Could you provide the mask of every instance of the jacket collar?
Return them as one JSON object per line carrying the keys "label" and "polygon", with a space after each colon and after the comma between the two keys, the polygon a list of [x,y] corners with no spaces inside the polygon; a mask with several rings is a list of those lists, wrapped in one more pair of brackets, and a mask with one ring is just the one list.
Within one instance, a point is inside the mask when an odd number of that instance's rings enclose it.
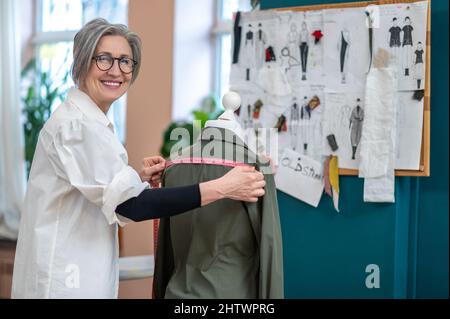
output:
{"label": "jacket collar", "polygon": [[76,107],[89,119],[98,121],[109,128],[114,131],[114,127],[106,115],[93,101],[87,94],[83,92],[79,89],[73,86],[69,91],[67,98],[68,101]]}

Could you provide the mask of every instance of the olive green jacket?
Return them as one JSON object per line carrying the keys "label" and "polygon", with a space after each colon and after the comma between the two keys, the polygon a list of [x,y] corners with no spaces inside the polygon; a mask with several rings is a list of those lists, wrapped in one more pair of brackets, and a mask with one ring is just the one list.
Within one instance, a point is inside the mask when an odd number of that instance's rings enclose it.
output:
{"label": "olive green jacket", "polygon": [[[249,203],[224,199],[170,218],[160,220],[156,254],[153,288],[154,298],[284,298],[282,239],[275,184],[273,174],[265,174],[265,195],[259,199],[257,203]],[[217,158],[248,163],[260,170],[262,164],[255,154],[248,149],[238,137],[227,130],[207,128],[202,131],[200,139],[191,147],[183,150],[178,159],[197,157],[203,152],[203,157]],[[163,187],[183,186],[208,181],[222,176],[233,168],[221,165],[197,164],[176,164],[167,168],[163,176]],[[222,136],[217,135],[218,130]]]}

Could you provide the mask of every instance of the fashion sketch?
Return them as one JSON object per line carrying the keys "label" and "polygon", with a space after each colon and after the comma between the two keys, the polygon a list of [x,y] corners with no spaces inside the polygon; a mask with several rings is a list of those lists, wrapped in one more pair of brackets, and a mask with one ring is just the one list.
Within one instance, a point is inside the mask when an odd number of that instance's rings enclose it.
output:
{"label": "fashion sketch", "polygon": [[256,31],[255,50],[255,60],[256,68],[259,69],[263,66],[265,59],[265,48],[267,41],[267,36],[262,27],[262,23],[258,23],[258,30]]}
{"label": "fashion sketch", "polygon": [[290,28],[290,30],[288,34],[288,40],[287,47],[289,51],[290,54],[294,59],[299,60],[300,55],[299,46],[299,34],[297,30],[297,26],[295,23],[291,23]]}
{"label": "fashion sketch", "polygon": [[355,160],[356,152],[361,139],[363,122],[364,118],[364,112],[363,108],[358,104],[360,104],[360,100],[358,97],[357,102],[357,104],[353,110],[352,111],[350,118],[350,124],[349,124],[351,144],[352,148],[352,160]]}
{"label": "fashion sketch", "polygon": [[302,25],[300,33],[300,56],[302,72],[302,80],[306,80],[307,64],[309,45],[309,36],[310,36],[308,28],[306,22],[302,22]]}
{"label": "fashion sketch", "polygon": [[368,71],[366,72],[370,72],[370,69],[372,65],[373,55],[373,40],[374,33],[373,35],[374,22],[373,11],[369,10],[366,10],[365,12],[367,20],[369,36],[369,53],[370,57]]}
{"label": "fashion sketch", "polygon": [[251,104],[248,104],[246,110],[245,109],[244,122],[244,129],[254,128],[252,127],[254,127],[253,123],[252,108]]}
{"label": "fashion sketch", "polygon": [[291,106],[290,111],[290,117],[288,123],[288,130],[290,135],[290,139],[291,147],[295,152],[295,149],[296,151],[298,130],[300,117],[300,108],[296,102],[296,100],[294,97],[294,102]]}
{"label": "fashion sketch", "polygon": [[415,78],[417,81],[417,90],[421,89],[421,85],[423,80],[424,72],[424,61],[423,57],[424,51],[423,47],[422,42],[419,41],[417,44],[415,52],[414,51],[415,57],[415,62],[414,60],[415,68]]}
{"label": "fashion sketch", "polygon": [[406,76],[410,76],[410,69],[412,64],[413,48],[413,38],[412,33],[414,29],[412,25],[411,26],[411,21],[410,17],[406,16],[404,20],[404,25],[402,29],[403,33],[402,49],[403,51],[403,61],[404,75]]}
{"label": "fashion sketch", "polygon": [[308,150],[308,144],[310,144],[310,140],[311,136],[310,131],[310,126],[311,114],[312,110],[310,107],[309,102],[307,96],[305,96],[304,99],[300,112],[301,126],[300,124],[301,130],[301,135],[303,143],[303,150],[305,154]]}
{"label": "fashion sketch", "polygon": [[346,82],[346,78],[348,67],[348,60],[349,52],[351,44],[351,40],[350,31],[346,28],[344,28],[340,33],[338,44],[340,72],[341,74],[341,84],[345,84]]}
{"label": "fashion sketch", "polygon": [[252,30],[252,25],[250,24],[249,23],[247,31],[245,34],[245,38],[243,50],[243,62],[246,69],[246,80],[250,82],[250,71],[253,66],[254,68],[255,58],[254,60],[255,52],[255,45],[254,34]]}
{"label": "fashion sketch", "polygon": [[396,17],[395,16],[392,20],[392,25],[388,31],[389,33],[388,41],[389,45],[390,53],[392,58],[397,59],[399,58],[399,53],[401,45],[401,41],[400,37],[402,30],[398,25],[398,21]]}
{"label": "fashion sketch", "polygon": [[301,65],[300,59],[299,40],[299,34],[297,30],[297,25],[294,23],[290,23],[290,31],[288,32],[286,45],[281,49],[281,54],[280,59],[282,62],[282,66],[286,74],[293,68]]}

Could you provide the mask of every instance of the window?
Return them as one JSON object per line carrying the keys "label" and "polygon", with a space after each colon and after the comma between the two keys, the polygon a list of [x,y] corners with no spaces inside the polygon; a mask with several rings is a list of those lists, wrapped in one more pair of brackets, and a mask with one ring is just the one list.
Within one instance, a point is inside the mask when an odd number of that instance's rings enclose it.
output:
{"label": "window", "polygon": [[[108,1],[96,0],[38,0],[37,5],[37,32],[34,42],[36,46],[36,56],[37,66],[40,73],[46,72],[51,80],[52,86],[62,88],[63,91],[67,91],[74,84],[70,76],[67,76],[73,61],[72,59],[73,39],[77,31],[86,23],[95,18],[101,17],[112,23],[118,23],[127,24],[128,10],[128,0],[112,0]],[[124,96],[114,103],[108,113],[109,118],[114,125],[116,133],[123,143],[125,140],[125,130],[126,96]],[[61,102],[61,100],[56,100],[52,106],[52,112]]]}
{"label": "window", "polygon": [[251,11],[251,0],[219,0],[218,21],[212,33],[217,37],[217,61],[216,91],[219,92],[219,96],[223,96],[229,89],[229,82],[231,61],[232,39],[231,33],[233,26],[233,22],[232,22],[234,14],[238,11]]}

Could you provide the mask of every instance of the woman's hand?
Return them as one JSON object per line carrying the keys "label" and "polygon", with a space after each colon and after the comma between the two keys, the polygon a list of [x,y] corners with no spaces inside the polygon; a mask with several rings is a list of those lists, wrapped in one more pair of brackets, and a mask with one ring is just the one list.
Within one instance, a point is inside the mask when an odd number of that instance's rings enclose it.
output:
{"label": "woman's hand", "polygon": [[211,181],[200,184],[201,201],[202,206],[206,205],[219,199],[226,198],[241,201],[252,202],[256,202],[258,198],[265,194],[264,188],[265,184],[263,173],[256,171],[254,167],[239,166],[234,168],[222,177]]}
{"label": "woman's hand", "polygon": [[161,177],[163,172],[165,168],[165,159],[160,156],[154,156],[150,157],[142,159],[142,165],[141,170],[139,174],[143,182],[149,182],[152,187],[158,187],[161,181]]}

